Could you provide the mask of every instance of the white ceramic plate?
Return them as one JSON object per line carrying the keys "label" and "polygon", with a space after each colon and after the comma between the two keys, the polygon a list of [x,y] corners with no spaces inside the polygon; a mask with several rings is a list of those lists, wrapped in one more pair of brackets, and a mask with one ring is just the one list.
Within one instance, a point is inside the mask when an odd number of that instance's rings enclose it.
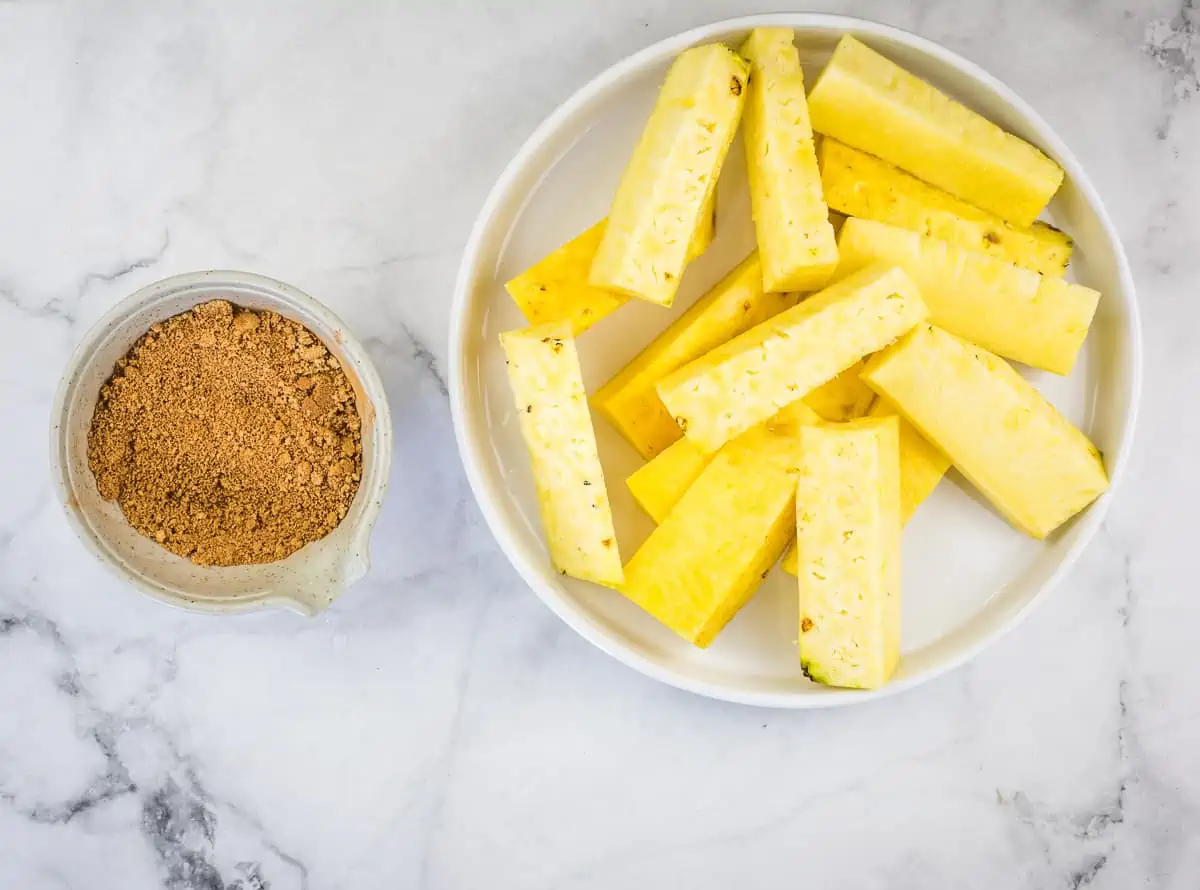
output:
{"label": "white ceramic plate", "polygon": [[[516,425],[497,334],[526,324],[501,284],[603,216],[671,60],[688,46],[720,40],[736,47],[751,27],[792,26],[810,85],[842,34],[852,34],[1057,159],[1066,170],[1066,184],[1050,206],[1051,219],[1076,239],[1072,276],[1104,294],[1093,328],[1075,371],[1068,379],[1033,371],[1028,375],[1061,411],[1090,435],[1104,454],[1115,486],[1127,461],[1138,403],[1141,358],[1140,333],[1132,279],[1120,243],[1093,187],[1064,143],[1020,98],[991,75],[934,43],[886,26],[844,17],[812,14],[753,16],[711,25],[665,40],[620,62],[577,92],[539,127],[500,177],[479,217],[461,262],[450,337],[452,406],[460,450],[474,493],[499,544],[536,593],[577,632],[624,663],[667,683],[713,697],[765,706],[816,707],[863,701],[914,686],[966,661],[1020,620],[1071,566],[1099,526],[1113,490],[1043,544],[1012,529],[953,472],[907,526],[904,541],[903,660],[891,685],[870,693],[823,688],[802,677],[796,653],[797,604],[792,579],[777,568],[710,648],[698,651],[612,590],[560,577],[548,566],[527,456]],[[717,239],[707,253],[688,269],[673,311],[633,302],[582,335],[578,345],[588,390],[594,391],[753,247],[740,135],[719,180]],[[622,482],[641,460],[600,418],[595,423],[623,554],[628,558],[651,529]]]}

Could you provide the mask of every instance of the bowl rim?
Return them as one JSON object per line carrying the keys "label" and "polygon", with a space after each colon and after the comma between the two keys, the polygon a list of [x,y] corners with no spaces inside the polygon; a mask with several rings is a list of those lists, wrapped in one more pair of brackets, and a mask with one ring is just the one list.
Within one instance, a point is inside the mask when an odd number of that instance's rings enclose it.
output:
{"label": "bowl rim", "polygon": [[[899,28],[857,17],[820,13],[771,13],[730,18],[693,28],[658,41],[616,62],[587,82],[549,114],[529,136],[498,177],[479,212],[465,247],[456,280],[449,331],[449,394],[456,441],[472,492],[498,545],[526,583],[553,612],[583,638],[627,666],[665,684],[709,698],[753,706],[787,709],[816,709],[859,704],[897,694],[930,681],[968,663],[1022,622],[1072,568],[1100,527],[1129,462],[1140,405],[1142,382],[1142,330],[1132,273],[1120,239],[1099,194],[1073,153],[1053,128],[1011,88],[978,65],[935,42]],[[466,312],[476,280],[481,277],[480,247],[498,208],[522,170],[545,142],[586,103],[607,92],[632,72],[725,32],[772,26],[846,32],[892,40],[936,59],[992,91],[1023,117],[1062,166],[1093,210],[1113,250],[1128,317],[1126,340],[1129,345],[1128,410],[1121,429],[1121,443],[1109,469],[1110,487],[1081,517],[1082,530],[1048,578],[1025,604],[988,634],[925,671],[871,691],[828,689],[818,694],[737,689],[717,681],[699,679],[627,647],[621,637],[595,619],[574,600],[547,583],[520,558],[516,536],[493,501],[485,478],[483,449],[470,437],[466,412],[467,344]]]}
{"label": "bowl rim", "polygon": [[[118,561],[96,532],[71,505],[74,495],[67,458],[67,409],[81,369],[92,353],[127,317],[143,307],[178,294],[203,287],[247,286],[278,302],[280,309],[299,307],[339,334],[336,347],[356,360],[355,372],[365,393],[370,393],[375,441],[375,476],[371,490],[360,489],[357,495],[367,497],[353,533],[354,540],[362,542],[363,570],[357,577],[369,571],[368,545],[371,531],[379,515],[390,478],[392,455],[392,429],[385,387],[365,347],[336,313],[307,293],[283,281],[255,273],[225,269],[210,269],[173,275],[149,283],[118,301],[91,325],[72,352],[59,379],[50,415],[50,467],[57,499],[74,534],[105,568],[144,594],[160,602],[196,614],[222,615],[246,613],[282,607],[311,617],[322,609],[279,592],[227,602],[191,599],[158,584]],[[347,579],[345,587],[358,578]]]}

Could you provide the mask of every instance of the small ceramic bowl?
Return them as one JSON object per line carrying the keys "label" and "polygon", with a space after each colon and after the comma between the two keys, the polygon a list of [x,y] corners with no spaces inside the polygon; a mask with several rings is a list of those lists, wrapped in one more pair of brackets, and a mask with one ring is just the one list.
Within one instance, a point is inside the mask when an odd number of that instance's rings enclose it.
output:
{"label": "small ceramic bowl", "polygon": [[[349,334],[341,320],[313,298],[280,281],[244,272],[208,271],[172,277],[147,286],[116,305],[91,328],[69,362],[59,386],[52,414],[51,464],[58,493],[71,524],[87,548],[105,564],[151,597],[191,610],[214,613],[233,613],[279,605],[310,616],[322,610],[369,570],[368,548],[370,533],[386,491],[392,453],[390,415],[382,383],[363,346]],[[87,460],[87,437],[98,394],[117,362],[151,325],[218,297],[247,308],[274,311],[307,327],[339,359],[353,386],[362,423],[363,473],[359,490],[345,518],[330,534],[276,563],[237,567],[199,567],[138,533],[125,519],[116,503],[101,498]]]}

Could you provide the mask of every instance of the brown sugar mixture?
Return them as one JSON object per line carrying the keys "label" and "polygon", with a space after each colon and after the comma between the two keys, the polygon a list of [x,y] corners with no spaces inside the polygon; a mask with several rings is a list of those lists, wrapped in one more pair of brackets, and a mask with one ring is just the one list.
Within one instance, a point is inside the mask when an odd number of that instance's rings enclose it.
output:
{"label": "brown sugar mixture", "polygon": [[362,469],[361,425],[353,389],[338,360],[305,327],[271,312],[245,310],[215,299],[154,325],[116,365],[112,378],[101,389],[89,432],[88,459],[102,497],[116,500],[131,526],[168,549],[203,566],[228,566],[277,561],[329,533],[343,519],[359,487]]}

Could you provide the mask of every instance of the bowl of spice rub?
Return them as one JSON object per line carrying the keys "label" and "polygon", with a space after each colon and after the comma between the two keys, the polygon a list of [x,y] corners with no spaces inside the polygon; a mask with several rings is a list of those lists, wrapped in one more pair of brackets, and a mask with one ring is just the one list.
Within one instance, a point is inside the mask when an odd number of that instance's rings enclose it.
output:
{"label": "bowl of spice rub", "polygon": [[66,514],[85,545],[106,564],[153,597],[188,609],[220,613],[246,611],[276,605],[314,615],[367,572],[369,537],[387,486],[392,449],[389,411],[382,383],[366,352],[336,316],[311,297],[279,281],[243,272],[211,271],[177,276],[152,284],[119,303],[90,330],[69,363],[56,396],[51,440],[53,473]]}

